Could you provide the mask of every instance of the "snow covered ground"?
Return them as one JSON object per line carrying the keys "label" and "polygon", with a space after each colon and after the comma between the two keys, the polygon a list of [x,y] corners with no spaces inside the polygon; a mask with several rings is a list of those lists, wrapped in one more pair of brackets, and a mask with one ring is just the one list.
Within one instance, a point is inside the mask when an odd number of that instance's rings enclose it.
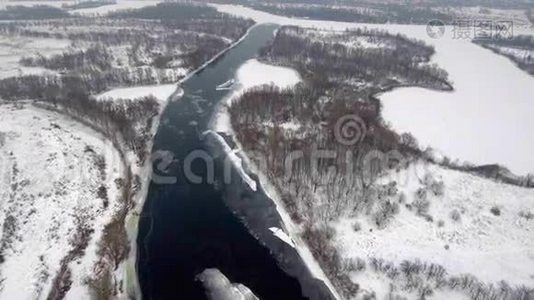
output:
{"label": "snow covered ground", "polygon": [[[344,257],[354,259],[359,258],[368,262],[371,258],[382,259],[399,267],[400,263],[405,260],[438,264],[444,267],[448,275],[457,276],[463,274],[471,274],[486,284],[497,284],[502,279],[512,286],[523,285],[534,288],[534,215],[529,219],[526,215],[534,213],[534,190],[507,185],[461,172],[450,170],[434,165],[413,165],[407,169],[382,179],[384,183],[389,183],[393,177],[399,179],[397,187],[399,193],[394,197],[397,203],[402,197],[399,212],[384,229],[377,229],[375,224],[363,216],[342,219],[335,224],[336,234],[335,243]],[[430,204],[428,215],[434,218],[431,222],[406,207],[415,203],[417,190],[425,187],[425,178],[430,174],[434,180],[444,184],[444,193],[441,197],[431,193],[426,193]],[[352,279],[366,289],[376,291],[377,299],[381,299],[389,292],[389,284],[398,284],[394,281],[373,271],[369,265],[365,271],[351,273]],[[451,218],[453,210],[459,213],[458,221]],[[355,222],[359,224],[358,231],[354,230]],[[438,298],[441,292],[435,291]]]}
{"label": "snow covered ground", "polygon": [[124,88],[119,88],[110,90],[100,94],[96,96],[98,100],[113,99],[133,99],[152,95],[158,99],[162,103],[166,102],[171,95],[175,92],[177,88],[177,84],[165,84],[161,85],[139,86]]}
{"label": "snow covered ground", "polygon": [[[411,132],[422,145],[430,145],[452,158],[479,164],[498,163],[502,164],[514,172],[521,175],[534,171],[534,139],[530,136],[534,126],[534,118],[529,117],[529,112],[534,111],[534,78],[518,68],[509,60],[474,44],[468,39],[454,39],[453,27],[446,27],[444,36],[439,39],[432,39],[427,35],[426,26],[410,25],[382,25],[296,19],[273,15],[241,6],[229,5],[214,5],[219,11],[251,18],[259,23],[272,23],[339,30],[350,28],[364,27],[381,29],[394,33],[402,33],[409,37],[423,40],[436,48],[436,54],[431,61],[447,71],[455,89],[453,92],[440,92],[417,88],[401,88],[385,93],[380,97],[384,106],[383,116],[398,132]],[[514,34],[534,34],[531,28],[514,28]]]}
{"label": "snow covered ground", "polygon": [[87,287],[84,282],[92,273],[97,257],[97,244],[104,226],[110,221],[118,205],[119,191],[115,181],[122,176],[122,164],[118,153],[109,141],[94,131],[63,115],[38,108],[28,104],[0,104],[0,111],[0,202],[0,221],[2,225],[0,249],[1,258],[0,269],[0,298],[11,299],[46,299],[51,290],[52,284],[62,265],[62,261],[87,239],[88,245],[80,255],[74,255],[73,261],[67,264],[71,272],[72,286],[67,295],[69,299],[89,298]]}
{"label": "snow covered ground", "polygon": [[256,300],[258,299],[248,287],[238,283],[231,283],[225,275],[217,269],[207,269],[197,276],[197,278],[204,286],[208,299],[213,300]]}
{"label": "snow covered ground", "polygon": [[68,40],[41,38],[19,37],[14,38],[12,37],[0,36],[0,79],[8,77],[30,74],[39,74],[47,72],[53,74],[54,71],[38,67],[26,67],[19,64],[20,59],[25,56],[34,55],[42,55],[46,56],[59,54],[68,49],[71,44],[72,43]]}
{"label": "snow covered ground", "polygon": [[88,16],[93,16],[97,15],[99,16],[103,16],[107,14],[121,10],[142,8],[148,6],[153,6],[163,1],[143,0],[118,0],[116,4],[106,5],[94,8],[87,8],[69,11],[74,14],[78,14]]}
{"label": "snow covered ground", "polygon": [[229,116],[227,112],[227,108],[229,104],[246,90],[255,87],[266,85],[275,85],[281,88],[291,87],[301,81],[300,76],[295,70],[288,68],[270,65],[260,62],[255,59],[250,59],[239,67],[235,75],[236,83],[234,84],[232,93],[225,99],[220,104],[217,112],[212,120],[212,129],[216,131],[225,132],[231,132],[231,128]]}

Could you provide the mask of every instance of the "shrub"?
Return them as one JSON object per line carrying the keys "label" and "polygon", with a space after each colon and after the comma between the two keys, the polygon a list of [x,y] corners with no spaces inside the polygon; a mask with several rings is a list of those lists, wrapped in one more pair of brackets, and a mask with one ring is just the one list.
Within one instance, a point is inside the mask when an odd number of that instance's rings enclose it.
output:
{"label": "shrub", "polygon": [[418,214],[422,215],[427,214],[430,206],[430,202],[426,199],[422,198],[419,198],[412,203],[413,207],[415,207]]}
{"label": "shrub", "polygon": [[97,254],[105,259],[114,266],[113,270],[116,270],[121,262],[127,257],[130,250],[130,246],[124,224],[124,221],[119,218],[114,217],[114,219],[104,227],[103,235],[101,239],[98,244],[99,249],[97,250]]}
{"label": "shrub", "polygon": [[343,263],[343,267],[346,271],[351,272],[357,272],[364,271],[366,268],[366,261],[358,257],[356,258],[352,258],[344,259]]}
{"label": "shrub", "polygon": [[358,293],[359,289],[359,285],[355,283],[350,280],[349,276],[342,274],[344,275],[340,275],[337,281],[339,287],[342,293],[345,298],[349,299],[353,297]]}
{"label": "shrub", "polygon": [[439,220],[437,224],[439,228],[440,227],[443,227],[445,223],[443,220]]}
{"label": "shrub", "polygon": [[91,277],[85,278],[84,282],[89,288],[89,292],[91,296],[91,299],[111,299],[113,294],[113,290],[112,277],[111,273],[108,268],[105,268],[99,272],[95,277]]}
{"label": "shrub", "polygon": [[498,216],[502,215],[501,214],[501,213],[500,209],[496,206],[495,206],[491,208],[490,211],[493,215]]}
{"label": "shrub", "polygon": [[439,196],[438,197],[443,195],[445,189],[444,184],[441,180],[440,182],[433,182],[430,187],[431,190],[435,196]]}
{"label": "shrub", "polygon": [[428,214],[423,214],[420,216],[423,216],[425,220],[426,221],[432,223],[433,223],[434,220],[432,216]]}
{"label": "shrub", "polygon": [[359,271],[364,271],[366,268],[366,264],[365,260],[364,260],[360,258],[356,258],[356,269],[354,270]]}
{"label": "shrub", "polygon": [[418,299],[425,299],[429,296],[432,296],[434,292],[433,291],[431,286],[430,285],[426,285],[422,287],[419,292],[420,298]]}
{"label": "shrub", "polygon": [[450,216],[452,220],[456,221],[460,221],[461,217],[461,215],[459,211],[457,210],[453,210],[452,212],[451,210]]}
{"label": "shrub", "polygon": [[380,206],[378,211],[374,213],[374,220],[376,224],[379,228],[384,228],[392,217],[399,212],[399,204],[397,203],[392,203],[388,201],[387,201]]}
{"label": "shrub", "polygon": [[528,219],[526,220],[530,220],[534,219],[534,213],[531,212],[521,211],[518,215],[523,218]]}
{"label": "shrub", "polygon": [[103,206],[105,210],[108,207],[109,203],[108,192],[106,186],[102,185],[98,188],[97,193],[98,198],[102,199],[103,201]]}
{"label": "shrub", "polygon": [[420,188],[416,191],[415,195],[415,199],[418,200],[427,200],[427,190],[424,188]]}
{"label": "shrub", "polygon": [[357,232],[361,230],[361,224],[359,222],[355,222],[352,226],[353,230],[356,232]]}

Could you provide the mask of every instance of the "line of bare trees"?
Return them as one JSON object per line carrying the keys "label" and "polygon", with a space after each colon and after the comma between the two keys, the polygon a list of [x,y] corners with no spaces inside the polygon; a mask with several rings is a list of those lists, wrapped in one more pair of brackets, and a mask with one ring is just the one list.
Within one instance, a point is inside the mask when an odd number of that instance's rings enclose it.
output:
{"label": "line of bare trees", "polygon": [[[315,39],[309,36],[316,30],[294,27],[283,27],[278,32],[272,44],[262,49],[260,54],[263,59],[278,64],[285,65],[295,68],[305,75],[332,82],[347,81],[365,82],[376,87],[388,88],[397,85],[418,85],[436,89],[452,89],[447,80],[447,72],[438,67],[427,63],[434,52],[433,48],[417,41],[411,40],[403,36],[365,30],[347,31],[342,34],[330,33]],[[378,47],[359,46],[350,43],[362,38],[369,39],[370,35],[376,41],[382,42],[386,46]],[[314,82],[314,86],[325,84],[320,82]]]}

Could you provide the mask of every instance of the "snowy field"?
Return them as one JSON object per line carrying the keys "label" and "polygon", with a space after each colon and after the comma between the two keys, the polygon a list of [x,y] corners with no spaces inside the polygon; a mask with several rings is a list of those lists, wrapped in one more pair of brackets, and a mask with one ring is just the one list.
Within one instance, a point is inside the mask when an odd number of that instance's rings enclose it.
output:
{"label": "snowy field", "polygon": [[20,65],[19,61],[23,56],[38,55],[48,56],[51,55],[59,54],[68,49],[71,44],[69,40],[52,39],[44,38],[16,37],[16,38],[0,36],[0,79],[10,77],[22,75],[39,74],[47,72],[53,74],[54,71],[38,67],[27,67]]}
{"label": "snowy field", "polygon": [[142,8],[148,6],[152,6],[162,2],[163,1],[143,0],[118,0],[116,4],[106,5],[94,8],[90,8],[80,9],[69,11],[73,14],[78,14],[88,16],[103,16],[107,14],[121,10]]}
{"label": "snowy field", "polygon": [[96,258],[97,242],[100,238],[103,226],[109,222],[118,204],[119,191],[115,181],[122,175],[122,167],[119,155],[108,141],[94,131],[63,115],[34,107],[29,104],[24,105],[0,104],[0,170],[1,174],[0,187],[0,222],[2,226],[0,250],[2,261],[0,265],[0,299],[46,299],[50,292],[54,280],[67,256],[74,253],[75,247],[81,247],[87,238],[88,246],[67,265],[72,273],[72,286],[67,295],[68,299],[90,298],[84,281],[92,274]]}
{"label": "snowy field", "polygon": [[264,85],[275,85],[281,88],[286,88],[291,87],[301,81],[300,76],[295,70],[288,68],[265,64],[255,59],[250,59],[238,68],[235,75],[235,83],[232,89],[232,93],[227,98],[222,101],[218,108],[218,111],[212,121],[212,129],[216,131],[225,132],[231,131],[229,115],[227,112],[227,107],[231,102],[233,100],[240,96],[245,90]]}
{"label": "snowy field", "polygon": [[[500,163],[519,175],[534,171],[534,140],[531,133],[534,129],[534,120],[528,113],[534,111],[534,78],[518,68],[508,59],[495,54],[472,43],[467,39],[454,39],[453,28],[447,26],[444,36],[439,39],[431,39],[426,32],[426,26],[408,25],[386,25],[364,24],[296,19],[273,15],[234,5],[215,5],[219,11],[250,18],[259,23],[272,23],[340,30],[359,27],[377,28],[423,40],[437,49],[432,61],[447,71],[455,89],[455,92],[440,92],[417,88],[400,88],[384,94],[380,97],[384,106],[383,116],[398,132],[411,132],[423,146],[430,145],[453,159],[459,159],[477,164]],[[514,34],[533,34],[532,29],[514,28]]]}
{"label": "snowy field", "polygon": [[140,86],[124,88],[119,88],[110,90],[100,94],[96,96],[98,100],[115,99],[132,99],[139,98],[147,96],[153,96],[157,98],[162,104],[175,92],[177,88],[177,84],[164,84],[162,85]]}
{"label": "snowy field", "polygon": [[[335,243],[345,258],[359,258],[367,261],[372,258],[383,259],[398,266],[403,260],[429,262],[443,266],[449,275],[471,274],[486,284],[498,284],[502,279],[512,286],[523,285],[532,287],[534,282],[534,190],[503,184],[457,171],[449,170],[433,165],[426,166],[416,165],[383,179],[384,183],[390,182],[394,177],[398,181],[398,194],[393,197],[400,200],[400,211],[389,223],[385,229],[377,230],[376,225],[365,217],[344,218],[335,224],[336,234]],[[444,183],[444,194],[438,196],[432,193],[426,194],[430,204],[427,214],[433,218],[431,222],[406,207],[415,205],[417,191],[425,186],[425,176],[432,175],[433,180]],[[369,264],[366,272],[353,272],[351,278],[377,293],[378,299],[382,299],[387,293],[389,284],[395,282],[370,270]],[[453,210],[460,214],[456,221],[452,218]],[[359,224],[358,231],[354,230],[355,221]],[[529,220],[528,213],[533,214]]]}

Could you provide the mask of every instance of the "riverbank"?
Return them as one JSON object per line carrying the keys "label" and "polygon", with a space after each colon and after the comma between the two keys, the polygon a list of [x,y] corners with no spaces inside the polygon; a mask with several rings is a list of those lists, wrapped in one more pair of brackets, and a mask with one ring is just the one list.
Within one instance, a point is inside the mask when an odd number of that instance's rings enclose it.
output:
{"label": "riverbank", "polygon": [[[249,157],[242,151],[243,147],[235,137],[227,109],[233,100],[238,98],[245,90],[267,84],[272,84],[282,88],[287,88],[293,86],[301,81],[300,75],[294,70],[288,68],[268,65],[255,60],[244,63],[236,72],[236,83],[232,91],[227,97],[220,101],[209,124],[211,139],[209,143],[215,157],[222,156],[227,157],[230,153],[223,154],[223,148],[231,149],[231,152],[239,153],[239,158],[231,160],[238,174],[253,174],[256,189],[249,197],[255,200],[255,204],[250,204],[251,200],[246,201],[248,205],[238,200],[244,189],[239,180],[233,180],[228,184],[225,201],[244,221],[257,238],[271,250],[288,273],[298,278],[302,286],[303,294],[308,296],[312,299],[322,299],[317,297],[328,297],[334,299],[341,299],[335,289],[313,256],[307,245],[299,236],[300,228],[295,224],[286,210],[275,188]],[[224,139],[212,137],[220,133],[224,134],[227,139],[231,139],[235,145],[233,149],[226,145]],[[259,215],[250,211],[257,210],[257,206],[265,206],[260,210],[269,212],[264,214],[258,221]],[[280,231],[283,237],[287,236],[292,243],[287,244],[287,239],[281,237],[275,233]],[[327,292],[317,285],[317,281],[323,282]],[[300,265],[305,265],[305,271]],[[290,255],[293,259],[287,259]]]}
{"label": "riverbank", "polygon": [[[134,208],[130,210],[125,220],[125,225],[129,242],[130,240],[130,253],[124,267],[124,272],[122,278],[125,278],[125,284],[128,296],[134,295],[132,296],[136,299],[141,299],[141,290],[136,270],[137,268],[137,247],[138,225],[144,204],[148,193],[149,183],[152,179],[152,159],[146,160],[142,166],[138,168],[135,162],[135,156],[132,161],[130,159],[130,166],[134,166],[132,172],[144,180],[140,191],[136,193],[132,201],[134,204]],[[151,134],[154,137],[160,124],[160,119],[162,114],[169,102],[178,100],[183,94],[183,90],[179,87],[160,107],[160,112],[157,118],[154,119]],[[152,149],[153,145],[153,139],[151,139],[147,146],[148,149]]]}

